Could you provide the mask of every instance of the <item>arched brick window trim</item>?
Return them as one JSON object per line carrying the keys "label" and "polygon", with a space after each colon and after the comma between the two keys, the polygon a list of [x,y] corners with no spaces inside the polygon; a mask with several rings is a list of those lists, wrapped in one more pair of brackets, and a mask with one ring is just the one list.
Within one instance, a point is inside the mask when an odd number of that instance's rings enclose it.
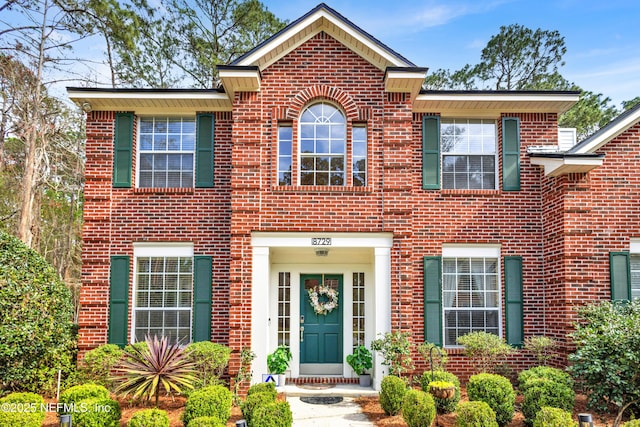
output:
{"label": "arched brick window trim", "polygon": [[305,89],[298,93],[293,100],[287,111],[287,119],[294,120],[299,117],[304,107],[313,101],[322,99],[332,101],[340,105],[344,110],[348,121],[357,121],[361,119],[358,108],[352,98],[345,92],[337,88],[319,85]]}

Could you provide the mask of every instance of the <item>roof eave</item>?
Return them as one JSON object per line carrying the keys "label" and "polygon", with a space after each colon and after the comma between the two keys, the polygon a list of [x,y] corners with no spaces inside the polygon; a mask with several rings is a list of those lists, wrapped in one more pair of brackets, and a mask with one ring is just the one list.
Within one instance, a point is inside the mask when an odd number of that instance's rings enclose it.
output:
{"label": "roof eave", "polygon": [[586,173],[602,165],[604,160],[604,155],[575,155],[567,153],[529,153],[530,162],[535,165],[542,166],[546,176],[555,177],[572,173]]}

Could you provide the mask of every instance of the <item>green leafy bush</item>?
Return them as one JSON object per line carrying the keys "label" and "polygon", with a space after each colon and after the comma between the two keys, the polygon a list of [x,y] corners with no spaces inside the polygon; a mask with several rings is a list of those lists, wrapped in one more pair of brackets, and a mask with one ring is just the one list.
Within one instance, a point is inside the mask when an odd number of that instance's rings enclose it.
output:
{"label": "green leafy bush", "polygon": [[59,406],[57,411],[61,414],[67,414],[72,412],[73,406],[81,401],[92,398],[107,399],[109,398],[109,391],[103,386],[90,383],[88,384],[83,384],[71,387],[61,392],[58,400]]}
{"label": "green leafy bush", "polygon": [[539,378],[526,381],[527,386],[523,394],[523,400],[521,408],[527,425],[531,425],[536,415],[543,407],[548,406],[562,409],[571,413],[575,402],[575,395],[574,391],[565,385],[545,378]]}
{"label": "green leafy bush", "polygon": [[105,344],[87,352],[78,367],[81,379],[86,382],[89,381],[104,386],[111,391],[115,390],[116,384],[112,375],[114,368],[123,357],[124,353],[121,348],[114,344]]}
{"label": "green leafy bush", "polygon": [[190,343],[185,349],[186,354],[188,359],[195,365],[195,369],[198,373],[198,377],[194,385],[197,389],[205,386],[217,384],[221,382],[221,378],[229,361],[231,350],[229,347],[219,344],[207,341]]}
{"label": "green leafy bush", "polygon": [[226,423],[221,422],[217,417],[211,416],[202,416],[204,417],[199,417],[192,419],[186,427],[226,427]]}
{"label": "green leafy bush", "polygon": [[527,382],[533,379],[545,378],[558,383],[564,384],[569,388],[573,389],[574,383],[570,375],[566,372],[556,368],[543,366],[539,366],[527,370],[521,371],[518,377],[519,389],[523,393],[527,386]]}
{"label": "green leafy bush", "polygon": [[293,424],[293,416],[288,402],[284,401],[279,401],[260,406],[255,411],[253,415],[253,425],[261,427],[291,427]]}
{"label": "green leafy bush", "polygon": [[247,394],[247,396],[251,395],[255,393],[261,393],[266,392],[273,396],[274,402],[277,397],[277,391],[274,382],[264,382],[262,383],[256,383],[249,387]]}
{"label": "green leafy bush", "polygon": [[285,345],[280,345],[271,353],[267,355],[267,365],[269,373],[278,374],[284,374],[290,363],[292,356],[290,349]]}
{"label": "green leafy bush", "polygon": [[545,365],[553,357],[555,353],[554,351],[557,345],[557,341],[552,338],[544,336],[534,336],[525,338],[524,343],[524,349],[534,355],[540,365]]}
{"label": "green leafy bush", "polygon": [[371,342],[371,349],[381,354],[383,358],[382,364],[388,366],[390,375],[395,376],[401,376],[404,372],[412,370],[414,366],[411,356],[411,344],[409,340],[410,333],[406,332],[395,331],[391,333],[386,333],[380,338],[376,339]]}
{"label": "green leafy bush", "polygon": [[513,352],[513,348],[504,341],[504,339],[494,334],[483,332],[472,332],[457,338],[457,343],[464,346],[464,354],[471,359],[471,361],[477,373],[495,373],[495,369],[503,362],[505,358]]}
{"label": "green leafy bush", "polygon": [[148,409],[136,412],[131,418],[128,423],[126,427],[170,427],[170,421],[166,411],[153,408],[155,409]]}
{"label": "green leafy bush", "polygon": [[71,293],[52,267],[38,254],[16,238],[0,230],[0,382],[5,389],[54,394],[56,387],[59,368],[65,377],[74,370],[73,357],[75,350],[75,342]]}
{"label": "green leafy bush", "polygon": [[0,426],[41,427],[46,415],[43,409],[44,399],[39,395],[30,392],[20,393],[15,392],[8,395],[0,399]]}
{"label": "green leafy bush", "polygon": [[622,427],[640,427],[640,420],[638,419],[635,420],[631,420],[622,424],[621,423]]}
{"label": "green leafy bush", "polygon": [[495,413],[487,403],[479,401],[466,401],[468,402],[463,402],[458,405],[456,421],[456,427],[498,427]]}
{"label": "green leafy bush", "polygon": [[542,407],[533,420],[533,427],[577,427],[578,423],[572,419],[572,414],[559,408],[549,407]]}
{"label": "green leafy bush", "polygon": [[214,416],[224,424],[230,418],[232,402],[232,393],[225,387],[221,385],[215,385],[202,388],[191,393],[186,402],[183,414],[183,421],[186,426],[191,420],[198,417],[207,416]]}
{"label": "green leafy bush", "polygon": [[417,427],[430,426],[433,422],[436,415],[435,402],[430,394],[420,390],[408,390],[405,395],[402,407],[402,417],[409,427]]}
{"label": "green leafy bush", "polygon": [[[442,399],[435,397],[433,397],[438,413],[448,413],[455,412],[457,406],[460,399],[460,381],[454,374],[439,370],[433,371],[433,377],[434,381],[443,381],[453,383],[455,387],[455,394],[453,398],[447,399]],[[432,376],[431,372],[427,371],[420,378],[421,389],[427,393],[429,390],[429,384],[432,380]]]}
{"label": "green leafy bush", "polygon": [[387,415],[396,415],[400,412],[407,389],[406,383],[400,378],[396,376],[391,375],[384,377],[381,383],[381,390],[379,395],[379,399],[381,406]]}
{"label": "green leafy bush", "polygon": [[119,427],[120,423],[121,411],[118,402],[109,398],[89,398],[75,403],[74,409],[71,413],[74,427]]}
{"label": "green leafy bush", "polygon": [[248,426],[250,427],[254,425],[253,420],[253,415],[256,409],[261,406],[271,403],[275,402],[277,396],[267,390],[263,392],[254,392],[251,394],[249,394],[245,400],[241,402],[240,406],[242,413],[243,417],[247,422]]}
{"label": "green leafy bush", "polygon": [[498,425],[505,426],[509,424],[513,418],[515,409],[515,393],[511,382],[505,377],[495,374],[484,373],[471,376],[467,385],[467,392],[470,401],[482,401],[488,404],[495,412]]}

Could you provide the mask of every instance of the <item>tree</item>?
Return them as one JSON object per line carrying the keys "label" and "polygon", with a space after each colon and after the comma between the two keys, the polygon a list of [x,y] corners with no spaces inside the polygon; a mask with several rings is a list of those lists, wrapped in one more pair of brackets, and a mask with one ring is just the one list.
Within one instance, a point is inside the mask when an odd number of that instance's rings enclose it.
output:
{"label": "tree", "polygon": [[572,127],[576,128],[578,140],[584,139],[597,131],[618,115],[618,109],[609,105],[610,98],[603,98],[603,94],[598,94],[588,91],[583,91],[578,102],[568,111],[559,118],[559,125],[565,127]]}
{"label": "tree", "polygon": [[624,101],[622,102],[622,106],[624,111],[627,111],[633,108],[638,104],[640,104],[640,96],[638,96],[634,98],[635,99]]}
{"label": "tree", "polygon": [[603,302],[582,307],[578,310],[578,318],[575,331],[572,335],[576,348],[576,352],[568,357],[571,363],[570,372],[580,381],[583,388],[588,394],[588,401],[591,407],[604,412],[610,404],[618,408],[618,413],[613,427],[620,425],[624,411],[632,405],[640,402],[640,341],[637,334],[640,329],[640,300],[637,299],[629,303]]}

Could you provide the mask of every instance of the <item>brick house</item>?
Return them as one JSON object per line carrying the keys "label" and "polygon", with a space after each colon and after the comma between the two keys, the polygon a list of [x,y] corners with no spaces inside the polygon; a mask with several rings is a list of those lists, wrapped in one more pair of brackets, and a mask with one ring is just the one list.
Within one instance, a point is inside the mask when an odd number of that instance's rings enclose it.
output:
{"label": "brick house", "polygon": [[[69,97],[87,112],[85,215],[79,346],[82,353],[108,341],[122,345],[155,333],[187,341],[213,340],[232,347],[231,376],[239,369],[239,350],[250,347],[257,355],[253,363],[254,382],[266,371],[266,355],[281,343],[291,346],[291,378],[330,376],[347,379],[356,377],[344,360],[356,344],[368,345],[380,332],[408,330],[414,343],[429,341],[445,346],[450,354],[449,369],[465,378],[470,370],[455,338],[476,329],[495,333],[518,346],[526,336],[545,335],[557,338],[567,353],[574,306],[587,302],[640,295],[640,172],[640,108],[629,111],[583,143],[563,145],[557,118],[578,100],[577,92],[425,91],[420,88],[428,69],[416,66],[322,3],[232,64],[218,67],[222,88],[207,90],[159,90],[68,88]],[[309,290],[320,292],[320,301],[338,302],[330,312],[311,305]],[[377,387],[386,369],[377,357],[373,375]],[[532,360],[521,354],[512,363],[525,368]]]}

